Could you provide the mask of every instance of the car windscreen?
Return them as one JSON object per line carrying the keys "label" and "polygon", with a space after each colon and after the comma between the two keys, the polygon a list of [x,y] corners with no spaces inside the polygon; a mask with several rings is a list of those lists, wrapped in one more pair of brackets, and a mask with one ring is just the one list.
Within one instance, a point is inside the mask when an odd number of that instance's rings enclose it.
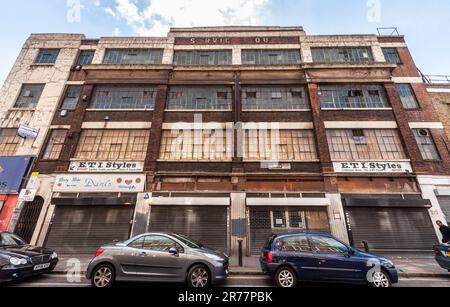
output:
{"label": "car windscreen", "polygon": [[173,234],[173,238],[174,237],[179,240],[186,245],[191,248],[200,248],[204,246],[200,243],[186,236],[178,234]]}
{"label": "car windscreen", "polygon": [[0,235],[0,247],[11,246],[19,246],[26,245],[26,242],[21,239],[13,234],[3,233],[1,234]]}

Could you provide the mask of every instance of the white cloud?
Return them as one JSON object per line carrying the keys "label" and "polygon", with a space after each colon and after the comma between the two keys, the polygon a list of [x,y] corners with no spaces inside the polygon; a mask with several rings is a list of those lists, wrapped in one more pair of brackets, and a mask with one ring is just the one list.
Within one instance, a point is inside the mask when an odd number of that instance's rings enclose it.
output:
{"label": "white cloud", "polygon": [[166,35],[170,27],[176,26],[180,27],[203,26],[247,25],[257,25],[261,23],[261,13],[264,8],[270,0],[167,0],[115,0],[115,7],[107,9],[108,13],[121,19],[125,20],[128,25],[139,35],[144,36],[162,36]]}

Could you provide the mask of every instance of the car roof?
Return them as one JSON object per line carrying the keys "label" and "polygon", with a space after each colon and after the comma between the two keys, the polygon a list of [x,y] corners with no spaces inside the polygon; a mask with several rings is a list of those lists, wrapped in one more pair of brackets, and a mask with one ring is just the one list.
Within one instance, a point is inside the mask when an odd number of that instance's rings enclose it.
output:
{"label": "car roof", "polygon": [[276,234],[274,234],[276,238],[277,237],[287,236],[294,235],[315,235],[326,236],[331,237],[332,235],[328,233],[317,231],[310,231],[304,230],[306,231],[297,231],[283,232]]}

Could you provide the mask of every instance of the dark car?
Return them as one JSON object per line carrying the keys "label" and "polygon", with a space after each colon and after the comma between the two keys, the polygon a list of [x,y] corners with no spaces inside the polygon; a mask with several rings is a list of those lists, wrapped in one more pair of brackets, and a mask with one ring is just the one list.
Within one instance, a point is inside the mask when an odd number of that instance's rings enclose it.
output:
{"label": "dark car", "polygon": [[97,252],[95,257],[88,266],[86,277],[91,280],[93,286],[101,288],[112,286],[114,282],[163,282],[186,283],[191,287],[205,287],[225,281],[228,276],[229,257],[225,254],[205,247],[201,244],[185,236],[171,233],[149,233],[140,235],[125,242],[103,246]]}
{"label": "dark car", "polygon": [[298,281],[313,282],[325,282],[359,284],[369,284],[375,287],[389,287],[393,284],[398,282],[398,273],[393,263],[385,258],[362,252],[351,247],[328,234],[317,232],[299,232],[295,233],[286,233],[272,236],[263,250],[260,261],[263,272],[273,278],[278,287],[295,287]]}
{"label": "dark car", "polygon": [[12,233],[0,232],[0,282],[7,282],[52,272],[58,262],[58,256],[53,250],[29,245],[22,239]]}
{"label": "dark car", "polygon": [[442,244],[434,247],[435,252],[436,260],[440,266],[444,269],[449,271],[450,273],[450,244]]}

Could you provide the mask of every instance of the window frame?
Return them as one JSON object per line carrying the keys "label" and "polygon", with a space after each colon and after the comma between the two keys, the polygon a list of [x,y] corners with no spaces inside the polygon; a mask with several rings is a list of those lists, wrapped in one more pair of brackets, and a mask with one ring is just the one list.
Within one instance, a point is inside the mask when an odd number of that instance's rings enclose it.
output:
{"label": "window frame", "polygon": [[[350,110],[354,109],[359,110],[365,110],[392,109],[386,90],[381,84],[369,84],[365,85],[357,84],[321,84],[319,87],[319,99],[322,110]],[[351,92],[361,92],[363,95],[350,95]],[[377,93],[378,101],[375,101],[374,96],[375,90]]]}
{"label": "window frame", "polygon": [[[226,49],[216,50],[212,49],[210,50],[175,50],[173,57],[173,65],[176,66],[226,66],[233,65],[233,54],[232,49]],[[212,62],[208,61],[208,64],[202,63],[201,58],[206,56],[210,57],[214,54],[214,58]]]}
{"label": "window frame", "polygon": [[[299,49],[241,49],[241,64],[244,65],[298,65],[302,63],[301,50]],[[276,64],[270,60],[271,56],[273,57],[274,55],[282,59],[277,59]],[[249,60],[249,58],[254,58],[254,61]],[[295,54],[299,57],[294,59]],[[267,58],[268,62],[264,62]]]}
{"label": "window frame", "polygon": [[[411,83],[397,83],[396,85],[395,83],[396,89],[402,103],[403,110],[409,111],[410,110],[419,110],[421,109],[421,105],[418,99],[414,89]],[[410,100],[414,100],[415,107],[410,107],[406,105],[411,101],[405,101],[404,98],[406,97],[401,94],[406,92],[402,89],[406,89],[407,87],[409,92],[410,90],[411,96],[410,95],[408,99]]]}
{"label": "window frame", "polygon": [[[13,109],[30,110],[35,110],[40,100],[45,89],[46,84],[32,83],[23,83],[13,106]],[[38,88],[39,92],[37,96],[38,97],[31,97],[36,99],[34,103],[33,101],[34,106],[30,108],[30,102],[27,102],[28,106],[25,107],[17,104],[24,104],[23,102],[19,102],[20,99],[25,99],[30,97],[28,97],[22,96],[22,95],[26,89],[26,87],[34,87]]]}
{"label": "window frame", "polygon": [[[11,128],[0,128],[0,156],[9,157],[15,156],[23,140],[20,136],[17,135],[17,129]],[[5,131],[10,134],[5,136],[4,133]],[[9,140],[9,142],[3,142],[4,140],[7,141]],[[13,146],[12,150],[10,150],[10,148]],[[10,141],[15,141],[13,142]]]}
{"label": "window frame", "polygon": [[[45,66],[46,65],[51,66],[55,65],[57,61],[60,54],[61,50],[60,48],[43,48],[39,49],[38,53],[34,61],[34,65],[41,65]],[[54,52],[57,54],[52,54],[52,61],[50,62],[38,62],[38,60],[41,60],[41,57],[45,56],[40,53],[44,53],[46,52]]]}
{"label": "window frame", "polygon": [[[164,56],[164,48],[106,48],[103,57],[102,64],[107,65],[162,65],[163,60]],[[135,55],[136,59],[133,61],[129,61],[131,60],[126,58],[131,55]],[[145,53],[148,52],[148,54]]]}
{"label": "window frame", "polygon": [[[233,92],[231,87],[227,86],[171,86],[169,89],[166,104],[166,111],[173,112],[182,112],[186,111],[190,112],[194,111],[205,112],[231,112],[233,107]],[[199,99],[201,98],[206,99],[207,103],[204,108],[200,108]],[[220,94],[226,93],[227,98],[219,98]],[[187,107],[183,109],[183,105]]]}
{"label": "window frame", "polygon": [[[96,50],[80,50],[79,55],[78,53],[77,66],[91,65],[95,56]],[[90,58],[90,62],[88,63],[82,63],[81,61],[84,53],[89,53],[93,55]]]}
{"label": "window frame", "polygon": [[[313,62],[314,63],[324,64],[329,63],[371,63],[375,62],[374,54],[372,46],[345,46],[323,47],[318,46],[316,47],[311,47],[311,51]],[[360,56],[364,51],[368,51],[368,54],[367,61],[365,57]]]}
{"label": "window frame", "polygon": [[[53,129],[49,131],[48,137],[46,141],[46,146],[42,149],[44,149],[42,152],[41,159],[45,161],[56,161],[60,159],[62,151],[64,150],[65,141],[66,141],[68,134],[68,130],[64,129]],[[59,133],[57,132],[64,133],[62,140],[62,142],[55,143],[51,143],[52,139],[54,133]],[[52,154],[54,150],[55,145],[62,147],[56,152],[58,152],[56,157],[52,158]],[[51,153],[47,156],[48,151]],[[49,148],[51,145],[51,149]]]}
{"label": "window frame", "polygon": [[[242,112],[290,112],[294,111],[295,112],[310,111],[311,107],[307,90],[305,86],[269,86],[250,85],[241,87],[241,95]],[[301,93],[298,98],[295,93]],[[248,97],[250,93],[252,97]]]}
{"label": "window frame", "polygon": [[[383,54],[387,63],[391,63],[399,65],[403,64],[402,60],[398,51],[398,48],[394,47],[382,47]],[[395,58],[395,61],[392,61],[392,56],[396,57]],[[392,52],[391,52],[389,51],[395,51],[394,55]]]}
{"label": "window frame", "polygon": [[[87,110],[96,111],[127,111],[131,110],[148,111],[154,111],[156,103],[157,87],[152,85],[106,85],[101,84],[94,87]],[[123,100],[129,98],[134,99],[134,106],[125,107],[128,105]],[[145,100],[149,93],[153,93],[150,101]],[[123,96],[133,94],[136,96]]]}
{"label": "window frame", "polygon": [[[415,139],[420,151],[422,157],[424,161],[436,162],[437,161],[442,161],[442,158],[431,131],[431,129],[425,129],[421,128],[419,129],[413,129],[412,128]],[[419,134],[421,130],[423,130],[427,132],[427,136],[423,136]],[[435,158],[427,156],[430,154],[433,155],[437,156]],[[423,143],[423,139],[428,139],[427,143]],[[432,148],[434,152],[429,151],[430,146]]]}

